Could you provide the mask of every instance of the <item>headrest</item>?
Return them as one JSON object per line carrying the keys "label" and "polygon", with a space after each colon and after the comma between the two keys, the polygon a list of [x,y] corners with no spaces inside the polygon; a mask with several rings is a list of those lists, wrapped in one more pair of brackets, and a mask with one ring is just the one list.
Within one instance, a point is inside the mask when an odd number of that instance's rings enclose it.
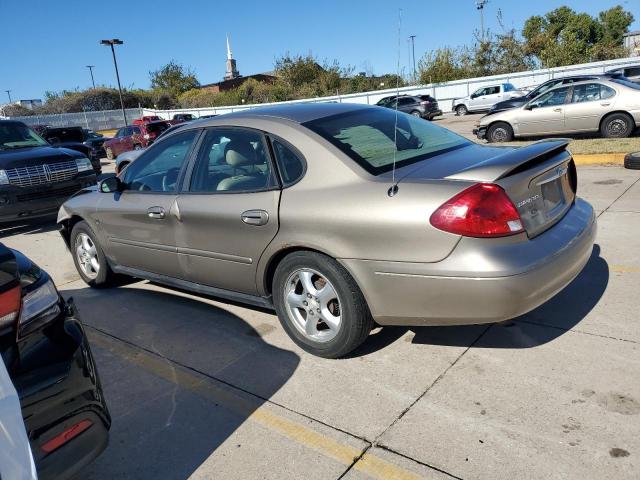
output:
{"label": "headrest", "polygon": [[238,167],[248,165],[254,165],[259,162],[255,150],[250,142],[236,141],[230,141],[225,148],[225,160],[227,164],[234,167]]}

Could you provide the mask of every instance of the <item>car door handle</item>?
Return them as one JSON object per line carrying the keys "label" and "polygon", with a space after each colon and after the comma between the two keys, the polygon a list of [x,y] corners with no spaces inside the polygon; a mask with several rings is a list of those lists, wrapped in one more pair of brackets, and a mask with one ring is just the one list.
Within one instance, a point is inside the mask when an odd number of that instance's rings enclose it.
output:
{"label": "car door handle", "polygon": [[164,208],[158,206],[154,206],[147,209],[147,214],[149,218],[156,219],[164,219],[165,217],[165,212]]}
{"label": "car door handle", "polygon": [[601,104],[599,105],[606,107],[611,105],[611,103],[609,102],[601,102]]}
{"label": "car door handle", "polygon": [[556,112],[562,112],[562,108],[554,108],[553,111]]}
{"label": "car door handle", "polygon": [[243,222],[250,225],[261,226],[267,224],[269,219],[269,215],[266,211],[257,209],[255,210],[247,210],[241,214],[241,218]]}

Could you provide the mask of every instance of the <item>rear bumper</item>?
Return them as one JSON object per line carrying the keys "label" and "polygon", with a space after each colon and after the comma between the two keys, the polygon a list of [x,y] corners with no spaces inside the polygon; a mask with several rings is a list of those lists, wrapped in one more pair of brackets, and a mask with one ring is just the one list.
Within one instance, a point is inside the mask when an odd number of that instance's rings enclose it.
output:
{"label": "rear bumper", "polygon": [[31,187],[17,187],[9,185],[0,187],[0,222],[6,222],[52,215],[56,214],[61,204],[77,191],[88,186],[95,185],[97,177],[93,171],[88,174],[80,176],[70,181]]}
{"label": "rear bumper", "polygon": [[[104,450],[108,442],[108,432],[111,422],[94,361],[87,339],[73,303],[66,304],[64,313],[50,325],[25,337],[20,348],[21,364],[19,371],[15,373],[14,382],[19,395],[26,427],[40,479],[64,479],[72,477],[93,460]],[[83,420],[92,422],[89,428],[54,451],[45,454],[42,447],[45,443]]]}
{"label": "rear bumper", "polygon": [[454,251],[444,261],[427,264],[357,260],[341,260],[347,269],[352,273],[365,295],[374,318],[380,325],[447,325],[492,323],[516,317],[536,308],[559,292],[577,276],[590,258],[597,228],[594,211],[588,203],[579,199],[559,223],[544,233],[530,240],[512,237],[494,243],[492,239],[462,238]]}

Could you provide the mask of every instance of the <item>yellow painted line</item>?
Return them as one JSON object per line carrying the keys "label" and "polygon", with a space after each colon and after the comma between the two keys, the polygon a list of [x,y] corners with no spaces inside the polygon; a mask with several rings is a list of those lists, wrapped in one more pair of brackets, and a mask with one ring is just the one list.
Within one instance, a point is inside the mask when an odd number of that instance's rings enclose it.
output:
{"label": "yellow painted line", "polygon": [[576,165],[584,165],[607,164],[623,164],[626,153],[607,153],[603,154],[573,154],[573,158]]}
{"label": "yellow painted line", "polygon": [[[261,406],[261,401],[253,400],[233,392],[230,388],[219,385],[203,376],[201,377],[165,359],[136,348],[93,330],[87,330],[91,343],[116,355],[130,363],[213,402],[250,420],[257,423],[325,456],[348,466],[361,454],[361,449],[345,445],[306,426],[278,415]],[[372,477],[387,480],[418,480],[422,477],[370,454],[365,454],[361,460],[352,467]]]}
{"label": "yellow painted line", "polygon": [[624,265],[611,265],[610,267],[610,271],[617,273],[640,273],[640,267],[636,266]]}

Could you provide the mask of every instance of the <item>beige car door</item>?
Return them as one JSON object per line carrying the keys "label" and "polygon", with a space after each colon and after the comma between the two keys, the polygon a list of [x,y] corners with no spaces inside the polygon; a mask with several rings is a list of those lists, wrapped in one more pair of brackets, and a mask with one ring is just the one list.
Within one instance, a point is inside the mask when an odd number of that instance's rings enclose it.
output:
{"label": "beige car door", "polygon": [[564,122],[564,111],[565,103],[570,87],[562,87],[550,90],[534,99],[518,111],[517,122],[517,132],[519,136],[528,136],[563,132],[565,127]]}
{"label": "beige car door", "polygon": [[570,102],[565,107],[565,132],[580,132],[597,131],[600,126],[600,122],[604,115],[613,109],[617,93],[613,88],[599,83],[589,83],[574,85],[572,91],[570,98]]}

